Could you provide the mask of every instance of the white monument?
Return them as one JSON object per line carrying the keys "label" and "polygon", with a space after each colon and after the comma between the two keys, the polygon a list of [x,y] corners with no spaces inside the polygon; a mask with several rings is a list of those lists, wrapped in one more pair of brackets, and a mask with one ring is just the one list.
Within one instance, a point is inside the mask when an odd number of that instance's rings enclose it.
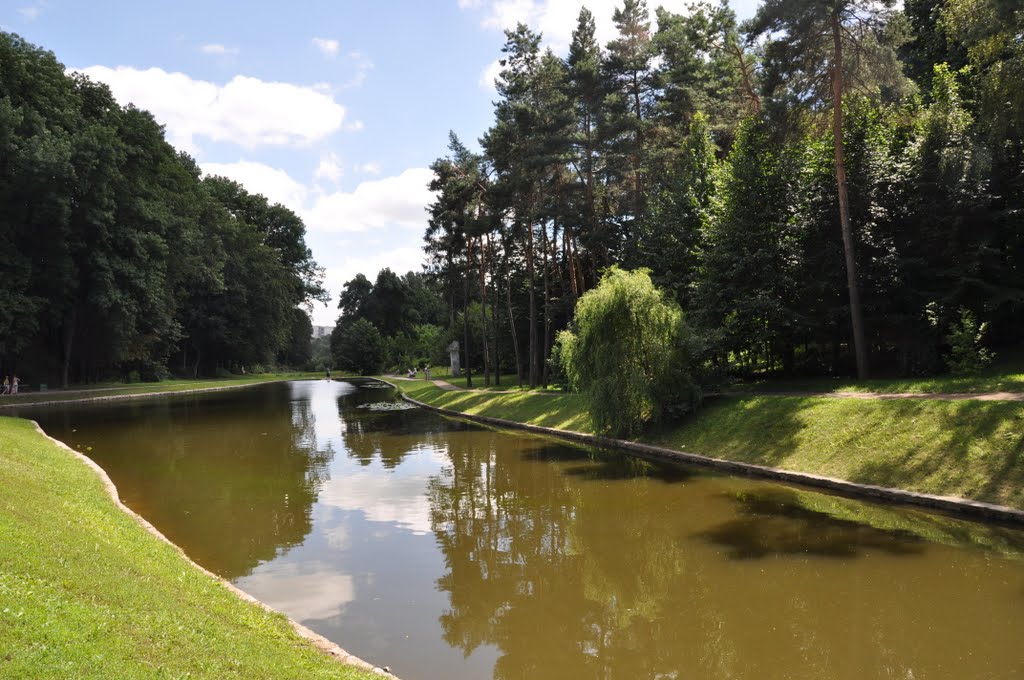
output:
{"label": "white monument", "polygon": [[457,340],[454,340],[447,348],[450,355],[451,373],[452,377],[460,377],[460,367],[459,344]]}

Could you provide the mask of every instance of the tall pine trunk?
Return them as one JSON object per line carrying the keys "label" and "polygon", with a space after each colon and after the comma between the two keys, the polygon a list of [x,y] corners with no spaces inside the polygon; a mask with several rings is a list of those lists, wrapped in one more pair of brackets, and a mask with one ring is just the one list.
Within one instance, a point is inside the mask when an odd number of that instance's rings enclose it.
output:
{"label": "tall pine trunk", "polygon": [[470,366],[470,350],[469,313],[469,300],[470,282],[472,266],[472,239],[467,236],[466,243],[466,251],[467,251],[464,281],[463,329],[464,341],[464,351],[465,361],[463,365],[467,388],[472,388],[472,374]]}
{"label": "tall pine trunk", "polygon": [[861,306],[854,245],[851,226],[844,153],[843,126],[843,93],[842,70],[843,58],[842,33],[838,7],[832,14],[832,31],[834,51],[831,76],[833,99],[833,134],[840,221],[843,240],[854,347],[856,359],[858,379],[867,379],[869,375],[868,357]]}
{"label": "tall pine trunk", "polygon": [[483,357],[483,373],[486,387],[491,385],[490,367],[489,346],[487,334],[486,304],[487,300],[485,278],[485,271],[487,264],[486,251],[484,247],[484,242],[483,235],[478,236],[478,248],[480,261],[479,272],[479,279],[481,302],[481,307],[480,311]]}

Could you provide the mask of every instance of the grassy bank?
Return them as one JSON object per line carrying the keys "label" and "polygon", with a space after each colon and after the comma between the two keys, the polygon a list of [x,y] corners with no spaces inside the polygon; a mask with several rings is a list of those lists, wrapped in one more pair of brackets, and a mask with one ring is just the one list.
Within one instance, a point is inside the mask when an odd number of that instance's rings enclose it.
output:
{"label": "grassy bank", "polygon": [[8,395],[0,397],[0,407],[20,405],[43,402],[65,401],[114,396],[172,392],[225,387],[242,386],[266,382],[301,379],[322,378],[324,374],[304,372],[280,372],[263,374],[211,379],[181,379],[167,380],[155,383],[107,383],[84,386],[73,386],[67,390],[57,389],[23,391],[16,395]]}
{"label": "grassy bank", "polygon": [[183,677],[198,678],[379,678],[373,674],[338,664],[294,633],[286,619],[242,600],[184,560],[174,548],[151,535],[112,502],[95,472],[63,449],[38,434],[29,421],[0,417],[0,650],[0,677],[35,678]]}
{"label": "grassy bank", "polygon": [[[1024,402],[945,401],[916,399],[881,401],[759,395],[712,398],[699,413],[676,425],[649,434],[644,441],[707,456],[841,478],[851,481],[941,495],[956,496],[1024,509]],[[423,402],[463,412],[583,432],[592,431],[581,401],[577,396],[527,393],[507,395],[442,391],[424,382],[402,384],[404,392]]]}

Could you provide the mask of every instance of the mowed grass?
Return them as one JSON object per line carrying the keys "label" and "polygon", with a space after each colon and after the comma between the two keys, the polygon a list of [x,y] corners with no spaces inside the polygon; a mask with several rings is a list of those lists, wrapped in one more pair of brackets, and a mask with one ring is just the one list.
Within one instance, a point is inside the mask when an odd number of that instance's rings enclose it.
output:
{"label": "mowed grass", "polygon": [[[642,441],[701,455],[840,478],[856,482],[934,494],[961,497],[1024,509],[1024,402],[946,401],[921,399],[871,400],[765,395],[709,398],[702,409],[681,422],[647,434]],[[420,401],[458,411],[583,432],[593,432],[582,398],[571,394],[522,393],[508,395],[443,391],[426,383],[402,383],[403,390]]]}
{"label": "mowed grass", "polygon": [[432,405],[465,413],[509,420],[517,422],[579,432],[592,432],[591,422],[581,397],[577,394],[537,391],[523,391],[510,394],[462,391],[445,391],[426,381],[402,381],[397,384],[403,392],[414,399]]}
{"label": "mowed grass", "polygon": [[945,401],[921,399],[882,400],[857,400],[816,397],[757,396],[711,399],[704,409],[681,424],[651,437],[657,443],[702,455],[836,477],[856,482],[942,495],[957,496],[1024,509],[1024,402]]}
{"label": "mowed grass", "polygon": [[375,678],[379,676],[339,664],[296,635],[284,617],[242,600],[182,558],[174,548],[151,535],[112,502],[96,473],[68,452],[38,434],[29,421],[0,417],[0,678]]}
{"label": "mowed grass", "polygon": [[22,405],[42,402],[65,401],[126,395],[142,395],[153,393],[175,392],[204,389],[241,386],[277,381],[322,378],[324,374],[304,372],[283,372],[214,379],[175,379],[152,383],[136,383],[132,384],[108,383],[85,386],[74,386],[67,390],[58,389],[38,390],[38,386],[30,386],[30,390],[14,395],[0,396],[0,407]]}

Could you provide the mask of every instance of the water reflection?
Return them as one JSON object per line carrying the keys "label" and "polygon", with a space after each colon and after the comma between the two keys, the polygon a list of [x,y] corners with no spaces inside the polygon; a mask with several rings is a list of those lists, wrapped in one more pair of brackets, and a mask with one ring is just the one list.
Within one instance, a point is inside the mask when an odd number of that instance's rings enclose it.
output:
{"label": "water reflection", "polygon": [[1015,634],[1024,624],[1024,574],[1021,532],[671,466],[661,466],[519,434],[493,431],[423,411],[377,411],[359,407],[395,398],[389,391],[322,380],[191,397],[35,412],[48,432],[91,454],[115,480],[123,498],[200,563],[359,655],[409,678],[670,678],[703,679],[939,677],[1006,678],[1022,672]]}
{"label": "water reflection", "polygon": [[906,529],[879,528],[852,519],[836,517],[829,513],[807,507],[798,493],[787,489],[774,488],[738,493],[734,497],[742,516],[723,523],[703,533],[709,541],[727,548],[729,556],[735,559],[753,559],[776,555],[805,554],[837,558],[857,557],[873,549],[896,555],[918,555],[925,549],[921,537]]}
{"label": "water reflection", "polygon": [[[314,402],[302,397],[306,388],[277,385],[265,389],[103,405],[78,405],[26,414],[39,420],[48,433],[87,453],[110,474],[123,501],[150,521],[197,562],[230,580],[249,573],[258,564],[271,560],[304,541],[311,530],[311,510],[321,486],[327,479],[333,447],[318,444]],[[281,398],[296,389],[298,399]],[[352,389],[338,383],[338,392]]]}

